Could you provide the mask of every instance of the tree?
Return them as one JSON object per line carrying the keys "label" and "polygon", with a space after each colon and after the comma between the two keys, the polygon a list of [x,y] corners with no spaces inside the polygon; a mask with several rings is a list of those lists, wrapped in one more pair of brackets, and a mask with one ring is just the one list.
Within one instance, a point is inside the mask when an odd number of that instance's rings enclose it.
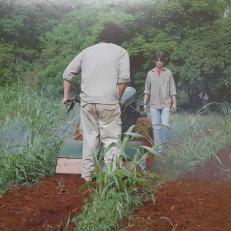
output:
{"label": "tree", "polygon": [[3,85],[4,85],[12,81],[14,77],[13,73],[14,73],[15,60],[14,51],[14,47],[11,45],[1,42],[0,45],[0,84]]}
{"label": "tree", "polygon": [[69,62],[83,49],[93,44],[97,41],[97,37],[104,27],[104,25],[110,22],[118,24],[124,27],[133,21],[133,16],[123,12],[122,13],[120,9],[112,7],[101,8],[92,8],[86,7],[70,13],[67,17],[62,20],[51,32],[47,32],[41,39],[44,48],[43,51],[43,61],[46,65],[43,72],[43,76],[45,76],[47,82],[49,78],[49,80],[54,83],[58,81],[60,83],[62,74],[64,69]]}
{"label": "tree", "polygon": [[209,88],[211,96],[216,100],[230,100],[231,74],[231,62],[230,58],[231,50],[230,42],[231,34],[231,20],[227,18],[219,20],[215,25],[208,28],[201,28],[191,31],[186,39],[180,44],[172,55],[173,63],[175,67],[175,71],[179,77],[182,87],[188,91],[191,99],[196,97],[196,95],[203,87]]}

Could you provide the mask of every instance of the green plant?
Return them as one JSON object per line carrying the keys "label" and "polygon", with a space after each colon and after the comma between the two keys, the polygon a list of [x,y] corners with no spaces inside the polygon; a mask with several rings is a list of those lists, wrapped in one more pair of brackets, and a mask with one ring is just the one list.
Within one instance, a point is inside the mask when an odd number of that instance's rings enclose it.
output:
{"label": "green plant", "polygon": [[129,218],[134,210],[140,206],[141,206],[145,196],[151,192],[153,193],[149,186],[151,181],[157,181],[157,178],[151,177],[152,173],[142,172],[138,171],[139,164],[147,158],[147,151],[145,151],[145,146],[138,148],[132,162],[134,167],[131,169],[127,169],[123,164],[123,160],[126,159],[126,147],[129,141],[132,137],[141,138],[139,134],[132,132],[135,126],[132,126],[125,134],[121,147],[121,154],[117,162],[116,167],[110,166],[105,166],[103,169],[101,163],[105,154],[111,147],[105,149],[100,153],[99,158],[95,158],[95,162],[96,168],[94,174],[95,180],[94,187],[91,189],[92,193],[91,197],[84,206],[82,214],[74,219],[77,224],[77,230],[93,230],[98,231],[115,229],[122,220]]}
{"label": "green plant", "polygon": [[174,179],[183,174],[203,164],[213,156],[219,160],[215,153],[227,144],[231,140],[230,125],[231,121],[230,112],[230,106],[218,104],[218,108],[215,112],[211,113],[205,117],[184,113],[179,114],[174,117],[172,123],[172,138],[165,146],[164,155],[156,157],[156,160],[154,170],[160,175],[169,180]]}
{"label": "green plant", "polygon": [[1,119],[0,136],[0,191],[3,192],[10,186],[14,184],[29,184],[36,183],[42,177],[48,175],[52,175],[54,171],[57,153],[62,139],[64,111],[60,108],[59,103],[53,102],[41,92],[25,87],[15,85],[2,88],[0,95],[0,104],[1,110],[0,115]]}

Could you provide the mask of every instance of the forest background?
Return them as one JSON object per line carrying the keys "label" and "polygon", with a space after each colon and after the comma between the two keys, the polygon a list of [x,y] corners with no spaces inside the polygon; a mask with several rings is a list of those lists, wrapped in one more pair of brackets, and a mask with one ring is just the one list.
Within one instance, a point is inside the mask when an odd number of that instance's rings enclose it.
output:
{"label": "forest background", "polygon": [[[52,88],[54,96],[62,96],[62,74],[67,64],[83,49],[95,43],[98,35],[107,23],[118,24],[125,28],[126,33],[120,35],[121,45],[129,51],[131,62],[131,76],[138,92],[142,94],[147,73],[154,65],[154,55],[157,50],[163,50],[169,57],[169,67],[173,72],[178,92],[187,96],[189,105],[196,106],[199,92],[203,89],[207,89],[210,96],[210,100],[218,102],[231,101],[231,19],[231,0],[150,0],[136,1],[132,0],[126,1],[93,1],[71,0],[67,1],[61,0],[57,1],[45,0],[36,1],[10,0],[0,0],[0,83],[2,87],[17,85],[28,86],[33,89]],[[81,78],[77,78],[77,86]]]}

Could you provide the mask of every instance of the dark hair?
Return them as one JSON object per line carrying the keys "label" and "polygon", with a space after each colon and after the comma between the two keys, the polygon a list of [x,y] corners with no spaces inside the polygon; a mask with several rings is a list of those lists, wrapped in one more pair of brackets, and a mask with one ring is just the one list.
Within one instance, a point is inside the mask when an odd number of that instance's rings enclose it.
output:
{"label": "dark hair", "polygon": [[155,57],[155,61],[158,61],[159,60],[163,62],[165,61],[165,54],[163,52],[159,51],[157,51]]}
{"label": "dark hair", "polygon": [[101,32],[98,37],[97,42],[109,42],[117,44],[121,44],[123,42],[126,35],[125,29],[119,25],[114,23],[109,23],[105,24],[104,28]]}
{"label": "dark hair", "polygon": [[157,51],[155,57],[155,61],[158,61],[159,60],[163,62],[165,66],[168,62],[168,57],[164,54],[165,53],[161,51]]}

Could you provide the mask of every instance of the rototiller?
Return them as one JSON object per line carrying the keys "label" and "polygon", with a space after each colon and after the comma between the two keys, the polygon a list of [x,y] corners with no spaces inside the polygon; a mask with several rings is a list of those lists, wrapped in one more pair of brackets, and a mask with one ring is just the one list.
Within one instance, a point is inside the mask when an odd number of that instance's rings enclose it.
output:
{"label": "rototiller", "polygon": [[[151,142],[147,142],[149,140],[144,138],[148,136],[152,136],[151,124],[148,118],[143,115],[142,106],[138,102],[138,96],[135,88],[131,87],[127,87],[121,99],[121,109],[122,131],[123,133],[126,132],[129,127],[133,125],[137,125],[138,130],[137,131],[143,135],[144,139],[129,141],[125,151],[126,155],[126,160],[123,161],[126,167],[130,168],[133,166],[132,161],[133,158],[137,152],[137,148],[144,145],[152,146]],[[61,146],[58,157],[57,162],[56,169],[56,173],[73,174],[80,174],[80,170],[82,161],[82,139],[81,130],[78,124],[77,127],[75,138],[71,139],[66,139]],[[73,109],[73,108],[76,103],[80,103],[79,97],[73,97],[71,103],[67,110],[68,112]],[[150,168],[152,163],[152,159],[151,157],[146,160],[146,167]]]}

